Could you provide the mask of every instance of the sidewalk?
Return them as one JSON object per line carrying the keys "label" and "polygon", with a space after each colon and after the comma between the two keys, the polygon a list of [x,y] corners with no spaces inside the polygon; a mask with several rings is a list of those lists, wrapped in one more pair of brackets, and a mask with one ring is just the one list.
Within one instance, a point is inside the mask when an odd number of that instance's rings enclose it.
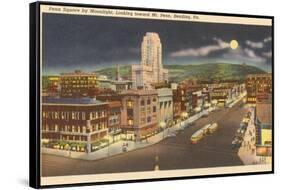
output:
{"label": "sidewalk", "polygon": [[244,139],[240,148],[239,147],[238,155],[242,161],[245,165],[260,164],[267,164],[271,163],[271,158],[269,157],[258,156],[256,155],[255,136],[254,114],[252,111],[251,118],[249,124],[245,133]]}
{"label": "sidewalk", "polygon": [[236,100],[235,100],[228,105],[229,108],[233,107],[233,106],[241,100],[246,96],[246,93],[241,94]]}
{"label": "sidewalk", "polygon": [[[163,131],[142,141],[143,142],[138,142],[122,140],[119,141],[106,147],[91,153],[76,152],[72,152],[65,150],[61,150],[45,148],[42,148],[42,152],[47,154],[51,154],[65,157],[78,159],[89,160],[96,160],[124,153],[122,149],[122,145],[125,143],[128,143],[127,152],[150,146],[159,142],[165,138],[167,138],[169,134],[175,133],[177,131],[189,126],[188,124],[193,122],[197,120],[203,116],[203,115],[212,111],[216,109],[216,107],[211,107],[198,113],[183,121],[182,121],[171,127],[166,129]],[[232,106],[241,100],[243,96],[238,98],[238,99],[234,101]]]}

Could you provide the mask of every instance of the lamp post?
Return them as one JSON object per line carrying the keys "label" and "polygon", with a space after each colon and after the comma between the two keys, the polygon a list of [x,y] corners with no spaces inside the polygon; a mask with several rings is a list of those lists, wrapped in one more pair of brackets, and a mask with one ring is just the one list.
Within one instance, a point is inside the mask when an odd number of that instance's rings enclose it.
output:
{"label": "lamp post", "polygon": [[184,112],[181,114],[182,120],[180,124],[180,127],[182,127],[182,124],[183,120],[187,118],[188,114],[187,112]]}
{"label": "lamp post", "polygon": [[161,129],[163,129],[163,138],[164,140],[164,135],[166,124],[166,123],[162,121],[163,122],[159,122],[161,123],[159,124]]}

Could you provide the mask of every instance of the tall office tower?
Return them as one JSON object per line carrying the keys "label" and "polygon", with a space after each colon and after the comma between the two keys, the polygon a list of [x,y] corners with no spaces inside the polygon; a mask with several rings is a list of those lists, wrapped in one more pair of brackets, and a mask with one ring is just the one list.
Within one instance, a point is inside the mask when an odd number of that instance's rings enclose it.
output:
{"label": "tall office tower", "polygon": [[163,69],[162,62],[162,45],[158,34],[157,33],[147,32],[143,39],[141,46],[141,64],[139,65],[132,65],[132,79],[135,87],[138,88],[150,88],[155,84],[164,83],[168,82],[168,71],[167,69]]}

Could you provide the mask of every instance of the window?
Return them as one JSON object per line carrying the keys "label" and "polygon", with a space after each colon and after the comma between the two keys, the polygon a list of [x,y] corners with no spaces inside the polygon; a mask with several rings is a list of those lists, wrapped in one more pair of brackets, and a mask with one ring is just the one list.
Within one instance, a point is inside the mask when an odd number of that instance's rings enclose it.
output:
{"label": "window", "polygon": [[[85,112],[82,112],[82,120],[86,120],[86,116]],[[91,113],[91,115],[92,115],[92,114]]]}
{"label": "window", "polygon": [[145,104],[145,102],[143,98],[141,101],[141,106],[144,106]]}
{"label": "window", "polygon": [[150,105],[151,101],[150,99],[147,99],[147,105]]}
{"label": "window", "polygon": [[58,119],[59,117],[58,112],[55,112],[55,119]]}
{"label": "window", "polygon": [[156,98],[154,96],[153,101],[154,102],[156,102]]}
{"label": "window", "polygon": [[156,112],[156,106],[153,106],[153,112]]}
{"label": "window", "polygon": [[128,120],[128,125],[132,126],[133,124],[133,120],[131,119]]}
{"label": "window", "polygon": [[82,129],[83,133],[86,133],[86,127],[84,125]]}
{"label": "window", "polygon": [[133,117],[134,116],[133,109],[127,109],[127,117]]}
{"label": "window", "polygon": [[132,108],[134,105],[132,100],[128,100],[127,103],[127,107]]}
{"label": "window", "polygon": [[142,117],[140,123],[143,124],[145,124],[146,121],[145,116],[143,119]]}
{"label": "window", "polygon": [[151,121],[151,117],[149,117],[151,116],[147,117],[147,123],[150,123]]}

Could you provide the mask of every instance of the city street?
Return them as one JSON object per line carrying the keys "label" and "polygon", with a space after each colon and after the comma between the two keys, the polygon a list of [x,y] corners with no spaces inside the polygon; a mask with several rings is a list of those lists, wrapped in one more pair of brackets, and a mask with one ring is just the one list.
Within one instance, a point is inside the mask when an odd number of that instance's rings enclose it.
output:
{"label": "city street", "polygon": [[[163,170],[210,167],[243,165],[237,153],[238,149],[231,149],[231,143],[242,119],[242,118],[247,111],[242,102],[242,100],[231,108],[222,108],[209,114],[209,116],[197,120],[192,126],[188,127],[181,131],[175,136],[171,136],[156,144],[148,147],[117,155],[112,157],[94,161],[88,161],[43,154],[42,157],[42,176],[48,176],[74,175],[85,174],[112,173],[119,172],[151,171],[156,169]],[[219,127],[214,133],[203,138],[199,143],[194,145],[190,143],[190,138],[193,133],[204,126],[205,124],[217,122]]]}

